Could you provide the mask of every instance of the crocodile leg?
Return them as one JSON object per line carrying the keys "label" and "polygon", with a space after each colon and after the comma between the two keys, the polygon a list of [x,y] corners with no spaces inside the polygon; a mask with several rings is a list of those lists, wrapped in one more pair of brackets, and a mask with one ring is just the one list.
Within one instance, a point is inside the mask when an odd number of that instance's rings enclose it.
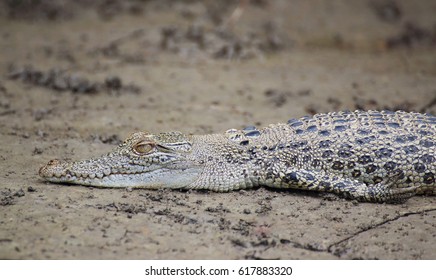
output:
{"label": "crocodile leg", "polygon": [[339,174],[329,174],[321,170],[308,170],[291,168],[279,173],[283,175],[275,177],[281,179],[273,181],[271,180],[266,180],[268,186],[273,187],[298,189],[333,193],[346,198],[366,202],[390,202],[388,203],[402,202],[406,199],[416,195],[417,186],[409,186],[399,188],[396,184],[398,177],[394,176],[388,177],[379,183],[373,184],[364,183],[357,180],[346,178]]}

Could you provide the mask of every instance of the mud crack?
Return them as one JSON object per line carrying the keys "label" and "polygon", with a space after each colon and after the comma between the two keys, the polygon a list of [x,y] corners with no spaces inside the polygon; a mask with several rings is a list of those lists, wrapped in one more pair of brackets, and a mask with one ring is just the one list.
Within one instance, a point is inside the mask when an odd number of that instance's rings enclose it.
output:
{"label": "mud crack", "polygon": [[345,238],[342,239],[328,246],[328,247],[325,251],[339,257],[340,253],[334,248],[336,247],[347,241],[360,235],[361,234],[377,228],[390,222],[398,220],[402,218],[407,217],[413,215],[420,215],[435,211],[436,211],[436,208],[430,208],[428,209],[427,209],[402,213],[392,218],[386,219],[378,223],[373,224],[366,227]]}

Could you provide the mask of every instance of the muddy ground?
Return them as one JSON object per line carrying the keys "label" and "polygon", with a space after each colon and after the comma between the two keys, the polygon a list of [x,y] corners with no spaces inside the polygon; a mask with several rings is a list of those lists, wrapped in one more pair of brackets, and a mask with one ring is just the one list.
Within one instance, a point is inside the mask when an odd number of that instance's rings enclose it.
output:
{"label": "muddy ground", "polygon": [[358,203],[321,194],[298,191],[277,191],[263,188],[227,193],[192,191],[102,189],[44,183],[38,176],[38,169],[52,158],[81,159],[105,153],[134,131],[145,130],[155,132],[177,130],[187,133],[219,132],[252,124],[261,126],[313,113],[347,109],[400,109],[436,113],[436,1],[393,1],[306,0],[280,1],[68,1],[60,1],[2,1],[0,7],[0,258],[5,259],[436,259],[436,197],[414,197],[400,205]]}

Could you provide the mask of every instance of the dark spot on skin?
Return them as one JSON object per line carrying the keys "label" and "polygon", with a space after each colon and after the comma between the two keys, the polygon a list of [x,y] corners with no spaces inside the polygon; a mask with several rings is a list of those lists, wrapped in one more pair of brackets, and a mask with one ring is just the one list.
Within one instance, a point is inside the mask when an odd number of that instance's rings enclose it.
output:
{"label": "dark spot on skin", "polygon": [[377,111],[370,114],[366,114],[368,115],[374,119],[383,120],[384,116],[385,118],[384,114],[383,114],[380,112]]}
{"label": "dark spot on skin", "polygon": [[361,144],[359,145],[367,144],[375,140],[376,139],[375,136],[371,135],[373,136],[369,136],[358,139],[356,139],[356,143]]}
{"label": "dark spot on skin", "polygon": [[245,133],[245,136],[248,137],[255,137],[260,136],[261,133],[257,130],[255,130]]}
{"label": "dark spot on skin", "polygon": [[315,178],[312,174],[308,173],[305,174],[305,179],[309,181],[314,181],[315,179]]}
{"label": "dark spot on skin", "polygon": [[335,161],[334,163],[333,161],[332,168],[334,170],[342,170],[344,167],[344,163],[339,161]]}
{"label": "dark spot on skin", "polygon": [[425,171],[426,167],[424,164],[420,163],[415,163],[414,166],[415,171],[419,173],[423,173]]}
{"label": "dark spot on skin", "polygon": [[311,156],[310,155],[306,155],[302,157],[304,158],[302,159],[304,163],[306,163],[310,161],[311,160]]}
{"label": "dark spot on skin", "polygon": [[301,151],[306,153],[307,152],[311,151],[311,147],[303,147],[305,148],[301,149]]}
{"label": "dark spot on skin", "polygon": [[339,126],[335,126],[334,129],[336,131],[343,131],[347,130],[348,127],[343,125],[337,125]]}
{"label": "dark spot on skin", "polygon": [[386,148],[382,148],[378,150],[375,153],[375,154],[377,158],[381,158],[390,157],[391,156],[393,151],[390,149]]}
{"label": "dark spot on skin", "polygon": [[326,130],[321,130],[320,132],[319,130],[319,135],[324,136],[329,136],[330,135],[330,131]]}
{"label": "dark spot on skin", "polygon": [[323,152],[322,157],[324,158],[328,158],[332,156],[334,154],[333,151],[329,150],[327,150]]}
{"label": "dark spot on skin", "polygon": [[422,129],[417,132],[424,136],[430,135],[434,134],[430,131],[428,130],[422,130]]}
{"label": "dark spot on skin", "polygon": [[352,155],[352,151],[348,150],[341,150],[338,152],[338,156],[342,158],[347,158],[351,156]]}
{"label": "dark spot on skin", "polygon": [[416,120],[416,123],[420,124],[424,124],[420,127],[425,128],[428,126],[424,125],[427,123],[422,119],[420,118]]}
{"label": "dark spot on skin", "polygon": [[297,119],[294,118],[290,119],[286,122],[290,125],[291,125],[296,122],[301,122]]}
{"label": "dark spot on skin", "polygon": [[378,133],[382,135],[386,135],[390,133],[389,132],[385,130],[379,130]]}
{"label": "dark spot on skin", "polygon": [[403,150],[404,150],[406,154],[413,154],[419,151],[419,150],[416,146],[412,145],[410,145],[403,148]]}
{"label": "dark spot on skin", "polygon": [[350,144],[341,144],[340,147],[341,149],[348,150],[352,149],[354,147]]}
{"label": "dark spot on skin", "polygon": [[432,172],[428,172],[424,174],[423,179],[424,183],[427,184],[433,184],[435,181],[434,174]]}
{"label": "dark spot on skin", "polygon": [[370,133],[372,131],[365,129],[359,129],[358,128],[357,133],[361,135],[366,135]]}
{"label": "dark spot on skin", "polygon": [[331,189],[331,185],[330,182],[325,181],[321,181],[319,185],[320,185],[321,189],[325,191],[331,191],[332,187]]}
{"label": "dark spot on skin", "polygon": [[375,184],[379,183],[383,181],[383,178],[379,177],[380,176],[376,176],[372,178],[374,179],[373,180],[374,184]]}
{"label": "dark spot on skin", "polygon": [[316,168],[320,165],[320,161],[316,159],[315,158],[312,162],[312,166],[315,168]]}
{"label": "dark spot on skin", "polygon": [[335,124],[342,124],[347,122],[347,120],[343,119],[336,119],[332,122]]}
{"label": "dark spot on skin", "polygon": [[303,124],[303,122],[299,121],[297,122],[293,122],[295,123],[290,124],[290,126],[295,128],[296,127],[302,126]]}
{"label": "dark spot on skin", "polygon": [[425,154],[421,156],[420,159],[423,163],[433,163],[435,161],[435,157],[433,155]]}
{"label": "dark spot on skin", "polygon": [[308,141],[304,140],[305,141],[301,141],[297,142],[299,147],[302,147],[307,145],[308,143]]}
{"label": "dark spot on skin", "polygon": [[299,141],[297,142],[293,142],[291,143],[291,147],[295,149],[298,149],[307,145],[309,143],[306,141]]}
{"label": "dark spot on skin", "polygon": [[267,150],[269,148],[267,146],[263,146],[262,149],[263,150]]}
{"label": "dark spot on skin", "polygon": [[249,126],[248,126],[244,128],[243,127],[243,131],[251,131],[256,130],[256,127],[252,125],[251,125]]}
{"label": "dark spot on skin", "polygon": [[351,161],[347,163],[347,168],[350,169],[354,168],[355,166],[355,162],[353,161]]}
{"label": "dark spot on skin", "polygon": [[300,129],[298,129],[294,132],[299,135],[304,133],[304,130]]}
{"label": "dark spot on skin", "polygon": [[418,143],[424,147],[429,148],[433,146],[434,146],[434,142],[430,140],[422,140]]}
{"label": "dark spot on skin", "polygon": [[269,151],[274,151],[276,149],[276,145],[274,145],[268,148]]}
{"label": "dark spot on skin", "polygon": [[319,142],[319,147],[322,148],[328,148],[330,146],[332,142],[329,140],[324,140]]}
{"label": "dark spot on skin", "polygon": [[400,135],[402,136],[397,136],[394,141],[398,143],[406,143],[407,141],[407,137],[404,135]]}
{"label": "dark spot on skin", "polygon": [[364,156],[360,156],[358,159],[358,163],[362,164],[363,165],[367,164],[374,161],[372,160],[371,156],[367,155],[362,155]]}
{"label": "dark spot on skin", "polygon": [[400,124],[395,122],[391,122],[387,123],[388,126],[392,128],[399,128],[400,126]]}
{"label": "dark spot on skin", "polygon": [[416,140],[417,138],[417,136],[411,135],[400,135],[395,138],[395,141],[399,143],[405,143]]}
{"label": "dark spot on skin", "polygon": [[240,145],[245,146],[249,144],[249,140],[244,140],[240,142]]}
{"label": "dark spot on skin", "polygon": [[393,171],[395,169],[397,165],[396,163],[392,161],[387,161],[389,162],[385,163],[385,165],[383,166],[385,170],[389,171]]}
{"label": "dark spot on skin", "polygon": [[297,173],[295,172],[289,172],[291,173],[287,173],[285,176],[286,181],[289,182],[296,182],[300,181],[298,179]]}
{"label": "dark spot on skin", "polygon": [[369,165],[365,168],[365,172],[368,174],[372,173],[378,169],[378,167],[376,165],[372,164],[370,165]]}
{"label": "dark spot on skin", "polygon": [[340,189],[345,189],[346,187],[346,185],[342,182],[338,182],[340,183],[336,183],[334,186],[335,188]]}
{"label": "dark spot on skin", "polygon": [[356,169],[357,170],[353,170],[351,173],[351,174],[353,178],[357,178],[361,176],[361,171]]}
{"label": "dark spot on skin", "polygon": [[404,171],[397,169],[395,172],[397,179],[400,180],[404,179],[405,177]]}
{"label": "dark spot on skin", "polygon": [[371,112],[370,111],[369,116],[376,118],[381,118],[384,116],[379,112]]}
{"label": "dark spot on skin", "polygon": [[383,122],[374,122],[374,125],[381,128],[381,127],[385,127],[385,123]]}
{"label": "dark spot on skin", "polygon": [[317,131],[317,126],[316,125],[312,125],[308,127],[307,128],[308,133],[309,132],[313,132]]}

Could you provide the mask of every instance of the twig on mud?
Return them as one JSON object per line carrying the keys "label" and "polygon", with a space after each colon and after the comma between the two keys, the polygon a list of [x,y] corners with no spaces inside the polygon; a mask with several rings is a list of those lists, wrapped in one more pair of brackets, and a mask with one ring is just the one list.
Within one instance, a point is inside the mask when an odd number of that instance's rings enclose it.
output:
{"label": "twig on mud", "polygon": [[240,0],[239,3],[239,4],[235,9],[229,18],[224,22],[223,26],[224,28],[228,28],[234,25],[240,18],[246,9],[247,5],[248,5],[250,0]]}

